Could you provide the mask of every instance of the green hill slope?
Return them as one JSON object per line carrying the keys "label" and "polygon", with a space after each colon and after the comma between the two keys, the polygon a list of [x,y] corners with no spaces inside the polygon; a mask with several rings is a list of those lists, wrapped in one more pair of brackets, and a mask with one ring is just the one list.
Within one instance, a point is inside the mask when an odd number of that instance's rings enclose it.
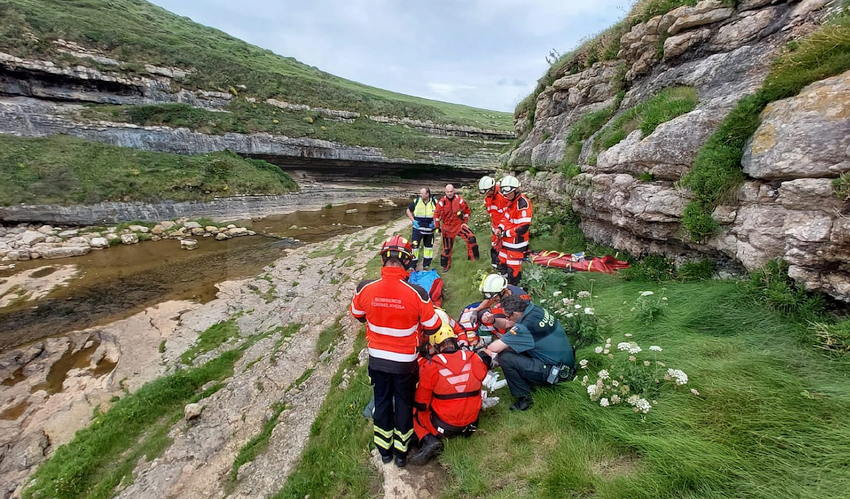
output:
{"label": "green hill slope", "polygon": [[261,99],[272,98],[318,107],[355,111],[366,114],[405,117],[442,123],[460,124],[508,132],[514,130],[510,114],[435,101],[387,91],[343,79],[245,42],[140,0],[64,0],[60,2],[46,2],[39,0],[4,0],[0,5],[0,50],[19,57],[38,58],[115,70],[111,66],[103,67],[91,59],[78,59],[56,50],[52,41],[58,39],[74,42],[122,62],[121,70],[144,74],[144,64],[182,68],[192,72],[177,83],[185,89],[232,90]]}

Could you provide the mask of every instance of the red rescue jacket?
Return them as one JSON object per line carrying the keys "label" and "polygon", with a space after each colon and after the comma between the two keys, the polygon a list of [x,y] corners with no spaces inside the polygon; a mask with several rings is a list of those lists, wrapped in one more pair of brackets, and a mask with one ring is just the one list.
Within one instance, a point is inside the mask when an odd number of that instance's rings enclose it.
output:
{"label": "red rescue jacket", "polygon": [[498,227],[503,215],[504,210],[508,203],[508,200],[503,196],[499,190],[499,184],[497,184],[494,190],[485,195],[484,202],[487,213],[490,216],[492,229],[494,233]]}
{"label": "red rescue jacket", "polygon": [[459,194],[455,194],[451,200],[445,195],[440,199],[434,212],[435,227],[443,231],[444,237],[455,237],[460,231],[462,224],[467,223],[471,213],[471,211],[468,205]]}
{"label": "red rescue jacket", "polygon": [[416,370],[422,331],[429,334],[440,328],[441,322],[434,310],[428,292],[405,281],[408,276],[407,270],[396,267],[383,267],[381,271],[381,279],[364,281],[359,284],[350,306],[350,312],[358,320],[366,323],[366,336],[370,358],[370,367],[376,370],[393,373],[408,373]]}
{"label": "red rescue jacket", "polygon": [[487,374],[487,368],[478,355],[463,349],[449,354],[437,354],[428,361],[422,362],[418,387],[415,394],[415,403],[427,405],[443,421],[453,426],[462,427],[474,422],[478,417],[481,407],[481,383]]}
{"label": "red rescue jacket", "polygon": [[522,252],[528,251],[529,231],[532,219],[533,211],[531,203],[524,194],[520,194],[509,204],[505,207],[499,227],[503,232],[501,239],[503,248],[515,251]]}

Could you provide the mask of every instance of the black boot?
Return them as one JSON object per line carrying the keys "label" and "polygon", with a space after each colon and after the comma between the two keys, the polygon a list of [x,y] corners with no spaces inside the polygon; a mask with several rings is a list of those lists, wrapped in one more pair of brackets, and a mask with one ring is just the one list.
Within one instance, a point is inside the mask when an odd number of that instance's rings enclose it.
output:
{"label": "black boot", "polygon": [[407,463],[406,456],[407,455],[396,455],[395,458],[395,465],[400,468],[401,468],[405,467]]}
{"label": "black boot", "polygon": [[510,410],[517,411],[524,411],[530,408],[533,403],[531,397],[520,397],[510,406]]}
{"label": "black boot", "polygon": [[422,439],[421,446],[418,452],[413,455],[410,460],[411,463],[418,466],[425,464],[442,449],[442,443],[438,437],[429,434]]}

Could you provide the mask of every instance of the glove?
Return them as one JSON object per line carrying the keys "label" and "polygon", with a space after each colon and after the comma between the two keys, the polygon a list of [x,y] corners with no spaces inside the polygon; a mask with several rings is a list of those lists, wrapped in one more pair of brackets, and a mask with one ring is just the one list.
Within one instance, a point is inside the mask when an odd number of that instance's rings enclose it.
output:
{"label": "glove", "polygon": [[436,226],[434,230],[435,234],[439,235],[441,231],[440,227],[438,226],[437,228]]}
{"label": "glove", "polygon": [[413,224],[413,228],[415,229],[419,229],[420,227],[419,221],[418,221],[414,219]]}

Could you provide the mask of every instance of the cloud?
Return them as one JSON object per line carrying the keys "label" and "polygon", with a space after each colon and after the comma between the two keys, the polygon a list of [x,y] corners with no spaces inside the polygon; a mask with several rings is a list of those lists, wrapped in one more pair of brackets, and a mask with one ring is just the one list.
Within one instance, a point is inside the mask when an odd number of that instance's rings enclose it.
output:
{"label": "cloud", "polygon": [[256,0],[151,0],[156,4],[201,23],[215,27],[254,44],[344,78],[393,91],[491,109],[512,111],[515,104],[533,90],[537,80],[548,67],[544,57],[554,48],[563,53],[576,46],[580,40],[611,25],[622,15],[632,0],[597,0],[593,3],[558,0],[539,0],[533,3],[521,0],[350,0],[343,2],[336,0],[279,0],[275,2]]}
{"label": "cloud", "polygon": [[427,85],[431,90],[440,95],[445,96],[449,96],[461,90],[473,90],[477,88],[477,87],[469,85],[428,82]]}

